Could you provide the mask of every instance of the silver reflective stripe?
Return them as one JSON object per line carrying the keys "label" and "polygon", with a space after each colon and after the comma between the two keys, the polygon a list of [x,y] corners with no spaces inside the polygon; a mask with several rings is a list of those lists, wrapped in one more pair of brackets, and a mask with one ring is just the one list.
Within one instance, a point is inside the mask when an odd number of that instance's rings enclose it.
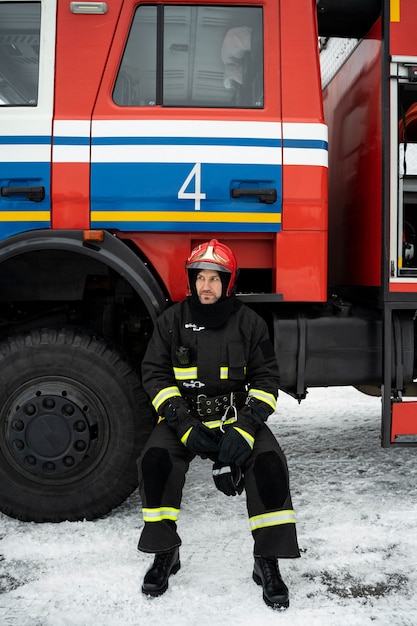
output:
{"label": "silver reflective stripe", "polygon": [[213,476],[217,476],[216,477],[226,473],[229,474],[231,474],[231,466],[229,465],[225,465],[227,466],[221,466],[223,467],[213,469]]}
{"label": "silver reflective stripe", "polygon": [[181,397],[181,394],[177,386],[173,386],[165,388],[158,392],[154,398],[153,397],[152,403],[156,411],[160,410],[159,409],[165,401],[173,397]]}
{"label": "silver reflective stripe", "polygon": [[242,429],[237,427],[237,426],[232,427],[243,437],[251,449],[253,449],[254,443],[254,437],[253,437],[248,433]]}
{"label": "silver reflective stripe", "polygon": [[228,367],[226,366],[221,366],[220,369],[220,379],[223,380],[227,380],[228,378]]}
{"label": "silver reflective stripe", "polygon": [[267,404],[275,411],[277,402],[276,398],[274,395],[259,389],[250,389],[248,394],[248,398],[253,397]]}
{"label": "silver reflective stripe", "polygon": [[156,522],[161,521],[167,519],[177,521],[179,513],[179,509],[177,509],[170,507],[162,507],[158,508],[142,508],[143,516],[143,520],[146,522]]}
{"label": "silver reflective stripe", "polygon": [[230,424],[236,422],[236,416],[231,418],[224,421],[220,420],[216,420],[204,421],[203,424],[207,427],[211,429],[218,428],[220,428],[220,426]]}
{"label": "silver reflective stripe", "polygon": [[284,510],[270,513],[266,513],[249,518],[249,522],[251,531],[266,527],[272,526],[292,523],[296,524],[295,512],[292,510]]}
{"label": "silver reflective stripe", "polygon": [[[229,367],[227,366],[221,366],[220,369],[220,379],[223,380],[227,380],[229,377]],[[243,371],[245,375],[247,370],[246,366],[244,366]]]}
{"label": "silver reflective stripe", "polygon": [[174,374],[176,380],[182,380],[197,379],[197,368],[198,367],[195,366],[191,367],[184,367],[186,368],[175,367],[173,368]]}

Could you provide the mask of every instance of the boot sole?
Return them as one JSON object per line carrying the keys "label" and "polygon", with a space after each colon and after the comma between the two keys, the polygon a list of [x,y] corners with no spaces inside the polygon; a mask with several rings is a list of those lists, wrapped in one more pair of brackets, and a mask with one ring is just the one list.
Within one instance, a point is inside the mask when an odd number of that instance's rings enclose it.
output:
{"label": "boot sole", "polygon": [[[286,610],[289,606],[289,600],[283,600],[283,602],[274,602],[268,599],[264,592],[263,594],[263,600],[267,605],[275,610]],[[262,580],[260,576],[253,571],[252,577],[255,583],[260,586],[263,586]]]}
{"label": "boot sole", "polygon": [[172,568],[165,585],[159,589],[155,590],[146,590],[142,585],[142,593],[145,595],[153,597],[157,597],[161,595],[167,591],[168,587],[168,581],[170,576],[175,574],[180,570],[181,566],[181,564],[179,560]]}

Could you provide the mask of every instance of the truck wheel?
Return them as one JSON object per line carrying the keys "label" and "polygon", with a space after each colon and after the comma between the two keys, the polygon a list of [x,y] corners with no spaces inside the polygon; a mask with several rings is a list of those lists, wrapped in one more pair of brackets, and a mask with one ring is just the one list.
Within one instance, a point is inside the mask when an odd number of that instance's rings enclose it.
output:
{"label": "truck wheel", "polygon": [[153,426],[154,417],[151,406],[141,386],[139,376],[118,349],[91,334],[71,328],[45,328],[20,334],[0,343],[0,510],[6,514],[24,521],[52,521],[93,519],[105,514],[124,501],[137,485],[136,460]]}

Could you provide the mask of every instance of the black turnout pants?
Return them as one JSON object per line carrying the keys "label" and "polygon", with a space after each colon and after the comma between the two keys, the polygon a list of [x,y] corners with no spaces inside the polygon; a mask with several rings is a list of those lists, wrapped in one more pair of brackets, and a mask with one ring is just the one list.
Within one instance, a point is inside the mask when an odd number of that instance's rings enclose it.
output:
{"label": "black turnout pants", "polygon": [[[258,556],[272,556],[280,558],[294,558],[300,556],[297,541],[294,513],[292,507],[286,458],[276,439],[268,427],[264,425],[256,434],[252,455],[244,468],[244,480],[250,526],[254,541],[254,554]],[[139,489],[143,508],[144,526],[139,540],[138,549],[145,552],[158,553],[168,551],[182,543],[177,531],[176,522],[180,507],[185,478],[189,465],[194,456],[187,449],[168,425],[163,421],[156,425],[138,461],[139,481]]]}

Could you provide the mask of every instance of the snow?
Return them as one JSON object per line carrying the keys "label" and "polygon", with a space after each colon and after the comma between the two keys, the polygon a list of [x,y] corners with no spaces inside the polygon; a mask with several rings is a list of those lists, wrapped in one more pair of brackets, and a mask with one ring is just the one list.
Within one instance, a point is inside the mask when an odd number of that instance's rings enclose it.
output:
{"label": "snow", "polygon": [[312,389],[301,405],[282,393],[278,411],[268,422],[287,454],[302,559],[280,561],[281,572],[290,590],[290,608],[285,612],[275,612],[262,601],[262,590],[252,580],[252,540],[249,532],[244,495],[230,499],[216,490],[211,478],[211,463],[197,459],[189,470],[178,528],[183,540],[180,571],[170,579],[168,592],[156,600],[143,596],[140,590],[142,579],[153,558],[135,549],[142,524],[138,494],[134,493],[123,505],[102,520],[54,524],[23,523],[0,514],[0,625],[5,626],[122,626],[127,625],[225,626],[268,625],[293,626],[414,626],[417,622],[416,448],[380,448],[380,399],[363,395],[352,388]]}

